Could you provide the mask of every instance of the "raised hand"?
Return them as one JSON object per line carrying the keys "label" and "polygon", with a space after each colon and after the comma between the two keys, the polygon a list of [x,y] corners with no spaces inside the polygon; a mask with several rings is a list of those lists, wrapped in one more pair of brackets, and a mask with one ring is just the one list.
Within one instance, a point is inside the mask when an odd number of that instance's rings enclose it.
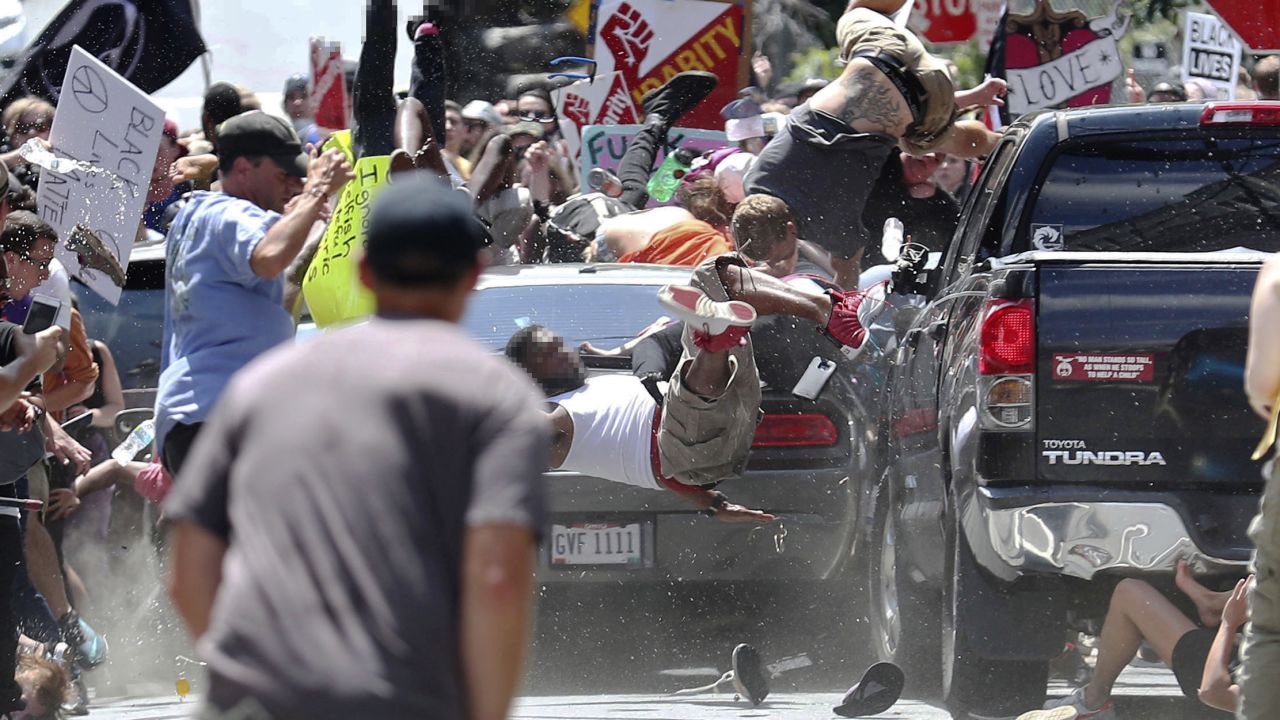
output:
{"label": "raised hand", "polygon": [[1125,86],[1125,92],[1129,103],[1136,104],[1143,104],[1146,100],[1146,96],[1145,92],[1137,80],[1135,70],[1131,68],[1126,71]]}
{"label": "raised hand", "polygon": [[1254,576],[1250,575],[1249,577],[1239,580],[1231,592],[1222,612],[1221,621],[1233,630],[1237,629],[1248,620],[1249,612],[1247,597],[1249,589],[1254,580]]}
{"label": "raised hand", "polygon": [[334,195],[347,182],[354,178],[354,174],[350,164],[341,150],[333,149],[322,153],[314,149],[308,170],[307,187],[320,189],[325,195]]}

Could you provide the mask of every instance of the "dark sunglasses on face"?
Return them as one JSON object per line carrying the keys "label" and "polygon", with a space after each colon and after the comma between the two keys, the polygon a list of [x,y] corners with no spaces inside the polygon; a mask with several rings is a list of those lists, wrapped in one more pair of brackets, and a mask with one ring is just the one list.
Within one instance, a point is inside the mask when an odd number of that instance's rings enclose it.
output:
{"label": "dark sunglasses on face", "polygon": [[551,124],[557,121],[554,114],[549,114],[530,111],[518,113],[518,120],[529,122],[538,122],[546,124]]}

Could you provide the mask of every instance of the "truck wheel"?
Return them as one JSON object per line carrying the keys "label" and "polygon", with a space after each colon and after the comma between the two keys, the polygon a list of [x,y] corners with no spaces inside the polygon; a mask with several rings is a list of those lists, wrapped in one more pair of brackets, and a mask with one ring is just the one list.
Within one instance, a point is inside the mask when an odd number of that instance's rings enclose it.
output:
{"label": "truck wheel", "polygon": [[868,548],[866,587],[871,646],[878,659],[896,664],[903,669],[914,692],[936,690],[938,681],[939,653],[939,598],[912,580],[904,557],[900,556],[895,516],[890,502],[883,502],[877,512],[875,531]]}
{"label": "truck wheel", "polygon": [[[967,638],[969,634],[982,632],[982,628],[966,626],[966,618],[975,615],[956,613],[956,597],[973,598],[965,584],[984,582],[962,535],[957,530],[948,538],[952,551],[949,558],[950,578],[945,594],[942,617],[942,678],[943,700],[954,718],[1014,716],[1040,707],[1044,700],[1048,677],[1048,661],[994,659],[979,654],[970,647]],[[999,617],[992,617],[992,622],[999,622]]]}

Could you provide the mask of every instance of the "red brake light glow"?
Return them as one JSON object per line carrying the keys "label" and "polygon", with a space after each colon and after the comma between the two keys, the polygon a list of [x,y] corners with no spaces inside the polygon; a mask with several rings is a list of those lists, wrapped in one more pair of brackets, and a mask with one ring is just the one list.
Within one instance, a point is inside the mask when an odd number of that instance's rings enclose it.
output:
{"label": "red brake light glow", "polygon": [[1244,102],[1242,103],[1210,103],[1205,106],[1200,119],[1201,125],[1280,125],[1280,102]]}
{"label": "red brake light glow", "polygon": [[756,428],[752,447],[763,447],[831,446],[836,444],[838,437],[837,428],[830,418],[823,414],[810,413],[808,414],[766,414]]}
{"label": "red brake light glow", "polygon": [[990,300],[985,310],[980,335],[979,362],[979,373],[983,375],[1014,374],[1033,374],[1035,366],[1035,337],[1034,308],[1031,300],[1010,301]]}

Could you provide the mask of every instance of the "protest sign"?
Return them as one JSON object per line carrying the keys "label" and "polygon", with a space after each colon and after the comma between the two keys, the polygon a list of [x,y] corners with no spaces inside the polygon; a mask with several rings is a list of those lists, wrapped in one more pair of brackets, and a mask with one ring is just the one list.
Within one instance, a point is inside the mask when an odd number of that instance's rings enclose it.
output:
{"label": "protest sign", "polygon": [[125,281],[125,269],[137,235],[164,124],[164,112],[142,91],[77,46],[71,54],[49,140],[58,156],[80,161],[73,171],[64,174],[42,169],[37,197],[38,214],[57,231],[61,239],[55,254],[71,275],[76,276],[111,303],[117,304]]}
{"label": "protest sign", "polygon": [[1212,99],[1234,99],[1237,79],[1241,60],[1242,47],[1239,41],[1217,16],[1187,11],[1185,15],[1184,40],[1182,66],[1182,79],[1184,83],[1195,81],[1216,89],[1217,93]]}
{"label": "protest sign", "polygon": [[[582,192],[592,192],[587,185],[588,175],[593,168],[602,168],[616,174],[621,159],[632,139],[643,126],[637,125],[615,125],[607,126],[593,125],[585,128],[582,137],[581,168]],[[673,128],[668,135],[667,146],[661,149],[655,161],[655,167],[661,164],[668,150],[684,147],[700,153],[730,146],[724,132],[686,128]],[[669,203],[660,203],[651,199],[647,207],[655,207]]]}
{"label": "protest sign", "polygon": [[723,130],[723,118],[718,114],[721,107],[738,98],[737,91],[748,82],[750,53],[743,50],[749,46],[749,3],[702,0],[687,0],[677,3],[666,0],[595,0],[591,55],[597,62],[594,82],[581,81],[558,91],[557,109],[562,121],[561,125],[571,153],[579,153],[581,129],[591,125],[629,124],[641,121],[640,97],[659,86],[681,71],[697,70],[715,73],[721,81],[710,97],[680,120],[681,127]]}
{"label": "protest sign", "polygon": [[1023,15],[1009,15],[1002,28],[1005,76],[1009,86],[1006,105],[1014,115],[1050,107],[1074,107],[1108,103],[1111,97],[1111,84],[1124,73],[1118,42],[1128,29],[1129,18],[1119,19],[1120,0],[1116,0],[1108,15],[1090,20],[1079,10],[1056,11],[1047,0],[1037,0],[1033,12]]}
{"label": "protest sign", "polygon": [[[388,156],[364,157],[353,163],[355,178],[343,187],[338,202],[316,252],[303,279],[302,291],[310,313],[317,326],[323,327],[367,316],[375,310],[372,294],[360,283],[358,269],[359,251],[364,245],[372,199],[388,181],[389,160]],[[332,135],[324,146],[325,150],[336,148],[345,151],[349,162],[353,160],[350,131],[340,131]]]}
{"label": "protest sign", "polygon": [[309,105],[314,109],[316,126],[332,130],[346,129],[349,114],[340,44],[313,37],[310,41],[311,70],[313,81]]}

